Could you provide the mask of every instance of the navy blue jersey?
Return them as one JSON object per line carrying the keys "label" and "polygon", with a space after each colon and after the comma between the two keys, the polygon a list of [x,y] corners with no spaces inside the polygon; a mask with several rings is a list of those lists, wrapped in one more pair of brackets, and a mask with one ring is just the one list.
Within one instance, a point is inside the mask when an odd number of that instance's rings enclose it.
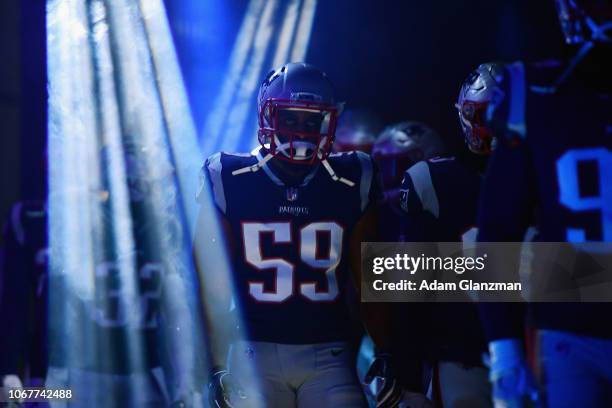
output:
{"label": "navy blue jersey", "polygon": [[349,237],[354,226],[367,208],[377,191],[371,158],[359,151],[332,155],[327,159],[337,175],[356,183],[353,187],[332,179],[322,164],[316,165],[298,187],[287,187],[266,164],[257,172],[232,175],[232,171],[254,165],[261,157],[220,153],[211,156],[204,165],[211,184],[216,205],[230,224],[232,237],[237,252],[231,257],[237,304],[241,305],[247,335],[250,340],[282,343],[305,344],[350,339],[351,325],[345,300],[346,285],[351,284],[348,274],[348,251]]}
{"label": "navy blue jersey", "polygon": [[23,374],[25,370],[29,371],[31,377],[45,378],[47,359],[46,336],[47,306],[47,261],[48,253],[46,232],[47,214],[44,203],[35,201],[27,201],[15,204],[4,227],[4,254],[0,268],[0,326],[2,330],[0,337],[0,376],[4,374]]}
{"label": "navy blue jersey", "polygon": [[407,170],[400,191],[400,205],[406,215],[405,220],[404,234],[408,242],[453,242],[462,241],[463,235],[476,226],[476,215],[481,178],[477,172],[466,166],[453,157],[447,157],[418,162]]}
{"label": "navy blue jersey", "polygon": [[[502,83],[502,99],[492,108],[491,123],[500,141],[491,159],[487,173],[479,216],[479,241],[520,241],[532,215],[535,209],[539,240],[549,242],[612,241],[612,130],[612,93],[597,86],[595,77],[582,74],[579,68],[560,84],[556,83],[567,66],[553,62],[527,65],[522,63],[507,65]],[[536,303],[530,306],[530,316],[533,324],[538,328],[572,331],[590,335],[612,337],[612,326],[603,323],[612,312],[610,304]],[[491,305],[483,308],[489,337],[493,339],[521,335],[523,319],[511,305]],[[533,273],[538,273],[536,258]]]}
{"label": "navy blue jersey", "polygon": [[[453,157],[447,157],[418,162],[406,171],[400,192],[400,204],[405,214],[403,222],[404,235],[407,242],[451,242],[475,240],[475,228],[481,177],[477,171]],[[479,319],[477,307],[470,303],[455,303],[451,304],[427,304],[430,315],[426,333],[431,337],[426,343],[433,358],[450,361],[458,361],[473,365],[479,365],[481,353],[485,350],[484,334]]]}
{"label": "navy blue jersey", "polygon": [[381,202],[378,206],[378,220],[377,237],[380,242],[404,242],[405,240],[401,226],[401,211],[399,208],[398,198],[392,201]]}

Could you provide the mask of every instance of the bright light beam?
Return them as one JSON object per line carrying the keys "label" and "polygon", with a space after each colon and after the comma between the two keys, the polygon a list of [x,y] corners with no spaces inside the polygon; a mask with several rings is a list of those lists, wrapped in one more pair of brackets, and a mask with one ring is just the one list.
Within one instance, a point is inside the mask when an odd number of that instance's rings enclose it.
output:
{"label": "bright light beam", "polygon": [[294,36],[299,9],[300,4],[300,0],[292,0],[287,8],[279,37],[277,48],[273,60],[272,67],[276,68],[287,62],[287,59]]}
{"label": "bright light beam", "polygon": [[202,164],[196,132],[188,102],[187,94],[181,78],[181,72],[172,41],[172,37],[163,4],[161,0],[140,0],[140,5],[147,34],[155,71],[168,134],[173,161],[176,168],[183,205],[187,214],[187,225],[193,227],[198,210],[195,199],[198,183],[198,171]]}
{"label": "bright light beam", "polygon": [[[173,166],[167,146],[168,139],[147,41],[139,10],[133,2],[112,1],[50,0],[48,5],[49,133],[49,170],[50,324],[51,360],[62,367],[79,368],[126,359],[124,363],[136,372],[145,364],[146,350],[140,329],[145,323],[148,298],[141,293],[138,283],[152,267],[137,268],[128,182],[123,143],[137,143],[136,161],[147,170],[141,176],[150,181],[147,221],[154,226],[148,240],[155,241],[167,269],[190,276],[189,227],[184,231],[181,217],[183,206],[177,200],[180,195],[173,179]],[[168,120],[178,121],[187,104],[167,89],[181,81],[170,79],[167,69],[160,76],[170,106]],[[74,390],[77,395],[99,395],[106,390],[109,405],[118,402],[110,389],[103,390],[101,381],[92,381],[88,389]],[[98,278],[108,278],[117,271],[120,287],[111,291]],[[122,345],[110,338],[110,328],[125,330]],[[167,42],[155,55],[162,66],[167,57]],[[190,351],[190,359],[194,360],[195,343],[183,342],[181,347]],[[190,122],[181,126],[173,123],[169,126],[175,134],[189,128]],[[133,382],[135,395],[122,403],[133,406],[137,400],[137,383]],[[190,141],[181,140],[196,155],[194,131]],[[174,303],[186,302],[186,297],[175,292]],[[118,308],[117,315],[110,319],[105,312]],[[192,177],[194,185],[197,170],[195,166]],[[185,157],[181,164],[194,162]],[[155,13],[150,12],[150,21],[155,19]],[[177,171],[184,175],[185,165]],[[99,161],[101,153],[107,160]]]}
{"label": "bright light beam", "polygon": [[[84,361],[114,361],[123,357],[133,369],[146,365],[147,351],[142,332],[126,328],[140,328],[148,299],[140,291],[139,282],[144,276],[135,256],[142,242],[136,240],[134,230],[142,226],[135,213],[144,213],[147,230],[147,240],[163,263],[164,291],[171,294],[166,300],[176,332],[164,333],[174,350],[181,377],[195,376],[196,359],[202,355],[199,340],[204,337],[188,295],[194,291],[191,254],[189,250],[190,224],[198,209],[188,201],[194,198],[196,169],[199,165],[195,133],[161,0],[48,0],[49,137],[49,173],[50,311],[51,343],[63,345],[64,355],[53,354],[63,360],[62,367],[81,367]],[[204,199],[200,210],[211,220],[208,232],[216,239],[205,241],[198,249],[202,282],[219,284],[231,298],[234,288],[228,259],[212,203]],[[142,171],[138,175],[148,188],[143,204],[136,208],[126,182],[129,177],[126,149],[128,145],[135,147],[133,159]],[[95,330],[87,330],[97,324],[126,330],[123,344],[110,345],[112,338],[94,338]],[[220,306],[202,297],[203,312],[214,330],[223,331],[228,323],[219,319]],[[102,272],[108,274],[108,264],[118,273],[119,288],[110,296],[104,283],[96,283]],[[109,404],[119,403],[110,390],[103,390],[101,382],[93,382],[92,389],[74,390],[76,394],[105,393]],[[102,312],[118,302],[121,319],[108,321]],[[236,77],[241,74],[240,59],[247,57],[236,52]],[[137,405],[138,395],[132,395],[125,405]],[[263,8],[263,1],[252,1],[252,8]],[[194,377],[186,379],[188,388],[196,383]],[[115,355],[114,350],[126,350],[127,355]],[[99,161],[101,149],[106,160]]]}
{"label": "bright light beam", "polygon": [[304,61],[310,40],[317,4],[317,0],[304,0],[300,15],[300,19],[293,48],[291,55],[290,62],[297,62]]}
{"label": "bright light beam", "polygon": [[274,29],[274,23],[273,19],[275,10],[277,6],[277,0],[268,0],[265,7],[257,28],[250,60],[239,84],[238,89],[232,108],[229,112],[227,119],[227,125],[223,137],[222,151],[236,151],[241,139],[242,131],[245,125],[247,116],[249,111],[254,111],[253,95],[255,90],[260,82],[261,73],[267,50],[272,45],[270,40]]}
{"label": "bright light beam", "polygon": [[229,70],[223,83],[221,90],[212,110],[208,115],[205,122],[203,134],[204,145],[204,151],[207,155],[217,151],[223,134],[224,126],[223,126],[227,119],[227,114],[234,97],[249,55],[263,8],[264,4],[264,0],[251,0],[249,4],[232,52],[229,63]]}
{"label": "bright light beam", "polygon": [[94,254],[99,227],[95,211],[90,211],[90,204],[99,188],[99,178],[95,143],[91,143],[90,135],[95,135],[97,130],[93,98],[94,82],[87,28],[87,10],[80,0],[52,0],[47,3],[47,33],[49,91],[48,148],[49,159],[48,237],[50,250],[49,267],[49,307],[49,324],[52,329],[50,337],[50,356],[53,364],[71,365],[80,358],[74,351],[77,345],[85,347],[92,340],[86,337],[75,339],[79,344],[64,344],[71,334],[80,332],[75,319],[69,318],[72,304],[65,296],[69,291],[78,299],[92,299],[94,286]]}
{"label": "bright light beam", "polygon": [[[288,62],[301,62],[305,60],[315,15],[317,3],[317,0],[304,0],[300,7],[300,1],[294,0],[288,7],[280,35],[279,43],[273,61],[272,67],[276,68]],[[256,147],[260,144],[255,137],[252,137],[250,148]],[[252,134],[255,135],[258,127],[257,123],[253,123]],[[240,141],[238,141],[233,149],[238,149]],[[299,17],[295,14],[299,7]]]}

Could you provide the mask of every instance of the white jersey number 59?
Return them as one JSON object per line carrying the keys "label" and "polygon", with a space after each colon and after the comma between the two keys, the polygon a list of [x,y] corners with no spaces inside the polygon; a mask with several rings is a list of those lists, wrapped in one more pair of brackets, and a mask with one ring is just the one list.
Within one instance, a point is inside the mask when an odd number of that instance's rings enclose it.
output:
{"label": "white jersey number 59", "polygon": [[[246,261],[258,270],[272,269],[276,276],[273,290],[265,291],[263,282],[249,281],[249,294],[257,300],[264,302],[283,302],[292,296],[294,291],[294,273],[295,265],[286,259],[265,257],[262,253],[260,240],[262,234],[271,234],[273,244],[278,245],[295,245],[291,232],[291,226],[290,222],[266,223],[250,223],[244,223],[242,228]],[[340,262],[342,250],[343,228],[335,222],[314,222],[300,228],[299,249],[301,261],[308,265],[315,270],[324,271],[327,281],[327,290],[318,290],[316,282],[302,282],[299,286],[300,294],[312,301],[331,301],[335,299],[339,292],[336,276],[336,268]],[[329,234],[330,248],[329,255],[322,257],[317,257],[317,233]]]}

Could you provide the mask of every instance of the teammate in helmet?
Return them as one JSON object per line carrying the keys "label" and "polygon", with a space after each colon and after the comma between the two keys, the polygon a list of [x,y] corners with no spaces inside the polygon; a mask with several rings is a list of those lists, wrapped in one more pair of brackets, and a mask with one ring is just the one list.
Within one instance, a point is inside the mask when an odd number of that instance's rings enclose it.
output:
{"label": "teammate in helmet", "polygon": [[[443,155],[445,151],[444,144],[438,134],[427,125],[416,121],[404,121],[385,128],[378,137],[372,151],[372,156],[379,168],[384,192],[384,199],[379,202],[378,240],[385,242],[405,242],[405,235],[401,227],[402,219],[402,212],[400,208],[400,188],[405,171],[415,163]],[[374,353],[374,359],[369,374],[384,377],[383,373],[375,373],[385,366],[391,366],[399,386],[403,390],[402,403],[417,407],[427,407],[431,402],[425,398],[430,377],[430,370],[426,365],[423,350],[429,338],[425,338],[422,328],[427,322],[428,305],[396,303],[389,306],[389,313],[393,316],[392,321],[393,340],[390,349]],[[366,349],[368,342],[363,342],[360,358],[373,354]],[[405,316],[411,316],[409,325],[405,324]],[[418,331],[413,329],[419,327]]]}
{"label": "teammate in helmet", "polygon": [[[488,156],[495,146],[495,141],[484,121],[487,109],[497,90],[497,79],[501,66],[494,64],[483,64],[469,74],[461,87],[456,105],[459,115],[459,124],[468,150],[456,156],[439,157],[418,162],[406,171],[400,192],[400,204],[404,214],[402,228],[404,239],[410,242],[439,242],[474,241],[476,236],[476,219],[482,174]],[[481,356],[487,349],[476,306],[467,303],[441,304],[419,305],[426,316],[423,320],[422,329],[427,338],[422,342],[424,353],[434,367],[434,399],[446,407],[454,407],[466,404],[472,407],[490,407],[490,388],[486,370],[481,361]]]}
{"label": "teammate in helmet", "polygon": [[[167,178],[151,180],[151,175],[138,170],[142,160],[140,152],[126,144],[124,159],[132,228],[125,232],[133,238],[134,270],[135,293],[131,296],[126,295],[119,265],[123,260],[115,249],[112,237],[98,243],[94,262],[94,297],[82,296],[63,282],[61,276],[49,277],[51,247],[48,242],[49,212],[45,201],[23,201],[15,204],[4,227],[5,252],[0,265],[0,327],[4,328],[0,341],[0,377],[12,383],[53,388],[72,389],[74,396],[70,406],[167,406],[171,399],[187,399],[187,395],[175,395],[177,390],[169,389],[168,374],[172,365],[176,366],[176,354],[181,352],[183,338],[176,339],[191,328],[177,324],[179,318],[191,320],[187,310],[173,308],[170,314],[170,297],[175,299],[184,291],[175,291],[181,279],[167,268],[157,246],[157,226],[153,226],[145,209],[151,196],[148,190],[152,183],[165,183]],[[90,206],[102,210],[100,228],[110,237],[110,231],[118,222],[110,208],[113,198],[107,188],[92,192]],[[67,342],[56,325],[66,318],[80,330]],[[61,298],[67,314],[50,315],[49,293]],[[130,339],[137,339],[142,343],[136,355]],[[158,169],[166,178],[172,169]],[[175,348],[172,356],[166,355],[166,347]],[[180,384],[179,373],[174,373],[175,382]],[[138,317],[131,319],[127,317],[131,312]]]}
{"label": "teammate in helmet", "polygon": [[[352,331],[344,298],[349,281],[349,269],[358,274],[360,258],[360,242],[367,240],[375,230],[375,203],[380,194],[372,158],[361,152],[331,154],[337,118],[343,108],[328,77],[315,67],[302,63],[289,63],[269,73],[262,83],[257,100],[260,150],[254,155],[218,153],[207,159],[203,169],[205,182],[198,196],[200,202],[214,201],[230,251],[234,303],[240,305],[245,339],[233,339],[229,359],[219,340],[223,335],[232,338],[232,334],[209,329],[211,352],[210,403],[212,407],[227,407],[247,401],[254,405],[276,407],[364,406],[365,402],[354,368],[354,354],[349,350]],[[229,312],[229,299],[221,299],[213,288],[215,276],[206,270],[206,260],[199,255],[209,239],[207,223],[211,215],[202,208],[198,220],[194,245],[195,260],[203,280],[205,296],[228,305],[223,315],[214,317],[210,327],[215,328],[215,321],[230,321],[238,315]],[[385,317],[371,316],[373,324],[379,324]],[[251,364],[256,372],[248,375]]]}
{"label": "teammate in helmet", "polygon": [[[609,74],[612,70],[612,6],[609,1],[556,0],[557,10],[566,41],[577,50],[569,61],[528,64],[517,62],[503,67],[497,99],[487,111],[487,122],[498,141],[486,174],[478,219],[479,241],[490,242],[520,241],[529,223],[530,214],[536,211],[540,240],[548,242],[612,241],[611,205],[610,196],[612,159],[611,116],[612,86]],[[587,407],[610,406],[612,399],[612,327],[606,322],[612,311],[609,304],[585,303],[531,303],[527,311],[527,322],[536,331],[538,348],[534,352],[540,391],[526,361],[523,342],[526,311],[514,304],[487,304],[480,305],[492,357],[491,375],[495,399],[504,404],[525,404],[526,400],[543,399],[548,407],[582,406]],[[541,260],[534,258],[534,267]]]}
{"label": "teammate in helmet", "polygon": [[340,152],[361,151],[370,154],[377,136],[382,128],[382,123],[375,114],[365,110],[349,110],[343,112],[338,121],[338,125],[335,140],[332,148],[334,152]]}

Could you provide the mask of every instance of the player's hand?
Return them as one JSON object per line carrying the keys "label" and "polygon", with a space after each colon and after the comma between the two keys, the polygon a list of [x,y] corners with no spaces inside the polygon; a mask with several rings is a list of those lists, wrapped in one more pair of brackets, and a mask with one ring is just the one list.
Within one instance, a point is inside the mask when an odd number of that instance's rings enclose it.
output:
{"label": "player's hand", "polygon": [[390,354],[380,353],[376,357],[365,376],[364,380],[366,385],[374,387],[374,394],[376,398],[376,408],[390,408],[397,407],[402,399],[403,389],[397,381],[393,368]]}
{"label": "player's hand", "polygon": [[534,376],[529,368],[523,353],[519,339],[503,339],[489,342],[490,360],[490,371],[489,378],[492,384],[493,390],[493,403],[496,408],[516,408],[539,405],[539,391]]}
{"label": "player's hand", "polygon": [[227,369],[220,367],[213,370],[211,374],[211,378],[208,386],[209,390],[209,405],[213,408],[231,408],[235,407],[237,402],[241,400],[245,400],[247,397],[244,391]]}
{"label": "player's hand", "polygon": [[[2,395],[3,399],[8,398],[8,395],[6,390],[11,389],[18,389],[20,390],[24,387],[18,375],[13,374],[9,374],[1,377],[0,386],[4,389],[1,391],[7,395]],[[6,404],[7,408],[17,408],[23,406],[21,401],[13,401]]]}

